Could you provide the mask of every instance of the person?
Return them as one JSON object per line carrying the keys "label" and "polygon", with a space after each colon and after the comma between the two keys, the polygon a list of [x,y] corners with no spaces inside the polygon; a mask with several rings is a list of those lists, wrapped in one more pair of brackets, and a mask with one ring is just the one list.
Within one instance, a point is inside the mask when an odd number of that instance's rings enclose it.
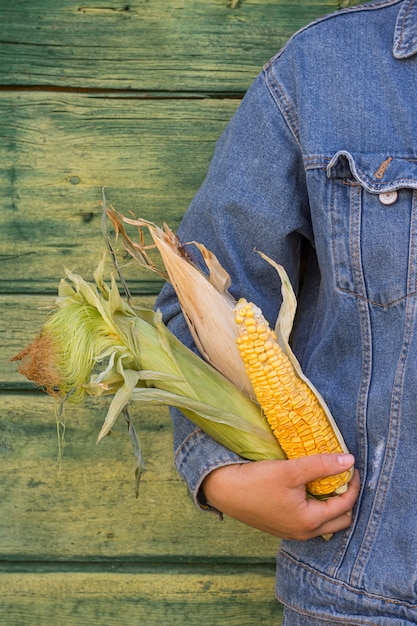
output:
{"label": "person", "polygon": [[[272,325],[280,306],[280,286],[275,271],[253,249],[259,249],[286,268],[297,295],[298,305],[291,343],[304,371],[325,398],[352,455],[318,455],[290,461],[247,462],[216,443],[173,409],[176,466],[200,508],[216,510],[282,539],[277,559],[276,596],[285,605],[285,626],[347,624],[404,626],[417,623],[417,508],[415,468],[417,444],[417,98],[417,3],[412,0],[378,0],[332,13],[297,32],[257,76],[217,144],[207,175],[184,217],[177,233],[183,242],[200,241],[213,251],[231,275],[233,297],[243,296],[259,305]],[[357,470],[346,494],[322,502],[307,499],[305,485],[311,479],[338,472],[354,463]],[[194,347],[173,290],[165,285],[157,302],[170,329],[185,343]],[[322,539],[324,533],[334,533],[329,542]]]}

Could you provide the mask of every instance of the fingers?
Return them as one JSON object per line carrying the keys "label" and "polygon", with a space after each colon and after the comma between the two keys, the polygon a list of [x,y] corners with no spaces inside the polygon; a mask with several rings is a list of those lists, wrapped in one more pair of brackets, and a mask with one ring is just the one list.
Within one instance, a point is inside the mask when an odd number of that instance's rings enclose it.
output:
{"label": "fingers", "polygon": [[313,480],[330,476],[336,475],[353,467],[354,463],[354,457],[350,454],[319,454],[300,458],[294,461],[285,461],[293,466],[287,466],[292,472],[292,481],[299,486],[305,485]]}
{"label": "fingers", "polygon": [[[323,535],[332,534],[349,527],[352,522],[352,510],[358,496],[360,484],[358,471],[356,471],[348,485],[347,491],[340,495],[331,497],[326,500],[309,499],[305,500],[302,510],[302,523],[299,523],[294,538],[304,540]],[[293,485],[297,485],[305,494],[305,485],[312,480],[338,474],[353,467],[354,457],[350,454],[341,454],[333,455],[324,454],[296,459],[291,466],[291,461],[286,461],[287,466],[290,471],[289,478]]]}
{"label": "fingers", "polygon": [[310,525],[305,538],[310,538],[322,535],[331,534],[347,528],[352,524],[352,510],[359,493],[360,485],[359,473],[356,469],[347,490],[344,494],[330,498],[324,501],[320,501],[310,500],[308,508],[308,513]]}

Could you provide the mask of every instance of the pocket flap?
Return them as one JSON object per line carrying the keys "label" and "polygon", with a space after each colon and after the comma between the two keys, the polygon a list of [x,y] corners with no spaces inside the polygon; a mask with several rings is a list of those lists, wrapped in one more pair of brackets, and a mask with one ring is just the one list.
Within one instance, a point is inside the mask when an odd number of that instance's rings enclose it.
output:
{"label": "pocket flap", "polygon": [[381,193],[406,188],[417,189],[417,159],[392,157],[380,154],[353,154],[347,151],[338,151],[327,165],[327,177],[332,178],[353,178],[371,193]]}

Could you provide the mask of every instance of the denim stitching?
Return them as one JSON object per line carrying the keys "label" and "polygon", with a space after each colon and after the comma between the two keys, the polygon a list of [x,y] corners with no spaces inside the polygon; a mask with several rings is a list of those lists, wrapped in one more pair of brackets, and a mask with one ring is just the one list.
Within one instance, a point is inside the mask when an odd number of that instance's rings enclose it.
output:
{"label": "denim stitching", "polygon": [[351,213],[349,240],[351,243],[350,247],[352,267],[353,279],[355,287],[355,292],[359,295],[367,297],[361,258],[361,194],[360,187],[352,184],[351,191]]}
{"label": "denim stitching", "polygon": [[[389,425],[384,461],[382,466],[374,500],[361,548],[359,552],[353,568],[350,581],[352,585],[358,584],[365,568],[377,533],[389,486],[398,446],[402,395],[408,355],[411,342],[415,317],[415,300],[409,297],[406,308],[406,316],[404,328],[403,342],[398,362],[392,395]],[[414,254],[416,243],[415,223],[416,219],[416,202],[414,193],[412,215],[412,221],[409,246],[409,255],[407,288],[415,283]]]}
{"label": "denim stitching", "polygon": [[[417,604],[412,604],[407,602],[403,602],[395,599],[378,594],[368,592],[364,590],[353,587],[349,584],[329,576],[317,570],[298,560],[293,558],[291,554],[287,552],[283,547],[280,551],[283,557],[294,565],[301,568],[315,577],[319,578],[337,588],[338,587],[350,593],[371,599],[381,601],[394,606],[402,606],[413,610],[417,609]],[[367,623],[362,620],[357,623],[361,624]],[[278,599],[282,601],[279,595],[276,594]],[[284,603],[288,604],[287,598]]]}
{"label": "denim stitching", "polygon": [[277,105],[282,115],[291,131],[298,146],[301,147],[300,143],[298,119],[296,111],[287,97],[285,92],[281,87],[273,74],[271,77],[269,70],[265,69],[264,73],[268,89]]}
{"label": "denim stitching", "polygon": [[336,229],[334,216],[335,214],[335,187],[332,183],[330,190],[330,212],[331,234],[331,243],[333,260],[333,264],[335,272],[335,278],[336,286],[339,286],[340,282],[339,270],[339,266],[335,259],[337,259],[336,252],[336,237],[335,233]]}
{"label": "denim stitching", "polygon": [[[375,626],[375,623],[362,618],[360,620],[348,621],[344,618],[339,618],[336,616],[332,616],[330,619],[322,615],[318,616],[312,612],[300,609],[298,606],[292,604],[285,599],[285,605],[296,612],[304,616],[308,617],[312,617],[324,623],[334,624],[335,623],[342,624],[342,626],[355,626],[360,625],[371,626]],[[285,618],[285,611],[284,614],[284,620],[281,625],[284,626],[287,624],[287,620]],[[279,595],[276,599],[280,600]]]}
{"label": "denim stitching", "polygon": [[399,298],[393,301],[388,304],[383,304],[379,302],[372,300],[353,291],[346,288],[338,287],[341,291],[353,296],[370,304],[374,306],[379,307],[385,310],[389,310],[389,309],[403,301],[408,299],[409,297],[413,297],[417,295],[417,291],[410,292]]}
{"label": "denim stitching", "polygon": [[201,434],[203,432],[201,428],[196,428],[190,433],[177,449],[174,454],[174,460],[175,460],[183,453],[184,449],[188,447],[188,443],[192,441],[196,436]]}
{"label": "denim stitching", "polygon": [[401,49],[405,51],[407,50],[415,47],[415,42],[412,43],[407,45],[403,45],[403,39],[404,33],[406,26],[406,21],[409,13],[413,5],[414,0],[410,0],[409,5],[406,10],[403,17],[401,25],[401,32],[399,36],[397,49],[399,50]]}
{"label": "denim stitching", "polygon": [[[413,3],[412,0],[411,1],[404,14],[401,25],[401,32],[399,37],[399,41],[398,48],[402,47],[402,43],[404,34],[405,26],[405,22],[407,18],[407,16],[411,8]],[[409,48],[411,46],[405,46],[405,48]]]}
{"label": "denim stitching", "polygon": [[[357,185],[351,185],[351,213],[349,239],[350,243],[351,263],[353,279],[357,294],[363,291],[365,295],[357,298],[362,340],[362,370],[356,410],[356,417],[358,428],[358,440],[362,442],[357,460],[361,470],[361,488],[357,506],[360,501],[366,484],[366,473],[368,452],[366,420],[366,413],[372,370],[372,349],[371,326],[368,304],[365,291],[366,290],[360,252],[361,240],[361,188]],[[356,521],[355,517],[333,561],[333,571],[336,576],[342,564],[355,530]]]}

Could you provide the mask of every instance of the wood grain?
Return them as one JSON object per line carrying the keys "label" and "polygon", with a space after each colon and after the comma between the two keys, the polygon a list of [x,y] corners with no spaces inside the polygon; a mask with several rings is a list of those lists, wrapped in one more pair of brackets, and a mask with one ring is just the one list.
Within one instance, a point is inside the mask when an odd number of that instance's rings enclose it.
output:
{"label": "wood grain", "polygon": [[84,572],[14,573],[0,574],[0,611],[7,624],[15,626],[78,626],[98,625],[103,626],[137,625],[156,626],[197,626],[203,622],[210,626],[257,626],[261,624],[281,624],[282,608],[274,599],[274,583],[273,568],[237,568],[227,567],[217,568],[209,565],[192,568],[186,566],[167,568],[163,566],[150,568],[146,571],[120,571],[116,565],[111,567],[114,572]]}
{"label": "wood grain", "polygon": [[[0,159],[5,165],[0,172],[0,291],[53,292],[65,266],[90,278],[104,248],[100,222],[102,187],[106,188],[107,201],[125,214],[131,212],[160,224],[166,221],[175,229],[189,202],[202,182],[217,140],[237,106],[237,100],[211,99],[184,101],[163,101],[101,97],[73,94],[48,95],[36,93],[0,93]],[[136,265],[128,275],[138,290],[156,293],[160,286],[153,274],[141,272]]]}
{"label": "wood grain", "polygon": [[20,395],[2,393],[1,398],[0,433],[0,499],[1,505],[0,528],[0,559],[11,561],[94,562],[107,560],[150,562],[219,562],[273,563],[278,545],[278,540],[229,519],[220,522],[216,515],[201,511],[194,505],[185,486],[176,474],[173,464],[171,423],[166,408],[131,406],[131,417],[139,436],[145,463],[145,471],[140,484],[139,499],[135,495],[135,464],[133,450],[124,421],[120,417],[110,436],[96,446],[96,439],[106,412],[106,402],[88,402],[82,405],[67,405],[65,416],[65,447],[59,464],[54,404],[52,399],[43,395]]}
{"label": "wood grain", "polygon": [[262,66],[286,41],[291,34],[309,22],[340,7],[355,3],[348,0],[304,0],[300,3],[277,0],[193,0],[151,0],[85,0],[40,0],[30,3],[20,0],[0,4],[0,85],[40,86],[172,92],[219,91],[227,93],[246,90]]}

